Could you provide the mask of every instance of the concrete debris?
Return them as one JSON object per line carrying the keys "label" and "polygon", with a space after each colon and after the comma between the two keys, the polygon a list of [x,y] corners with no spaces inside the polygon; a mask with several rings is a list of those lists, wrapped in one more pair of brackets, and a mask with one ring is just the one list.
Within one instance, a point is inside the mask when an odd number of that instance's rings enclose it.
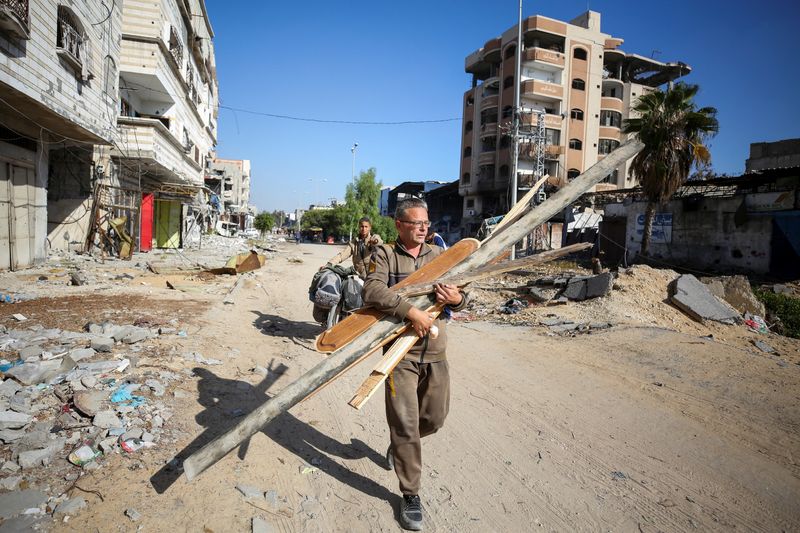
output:
{"label": "concrete debris", "polygon": [[500,307],[499,311],[505,314],[515,314],[528,307],[528,303],[529,302],[514,298],[507,301],[504,305]]}
{"label": "concrete debris", "polygon": [[93,357],[97,352],[92,348],[79,348],[73,350],[69,353],[69,357],[76,362]]}
{"label": "concrete debris", "polygon": [[33,419],[32,415],[10,411],[0,411],[0,429],[19,429],[24,427],[30,423]]}
{"label": "concrete debris", "polygon": [[76,513],[87,506],[86,500],[81,496],[79,496],[65,501],[57,505],[54,511],[53,515],[72,515]]}
{"label": "concrete debris", "polygon": [[105,410],[97,412],[93,419],[93,424],[97,427],[104,429],[123,427],[123,425],[121,421],[113,410]]}
{"label": "concrete debris", "polygon": [[154,396],[159,397],[163,396],[166,391],[164,386],[157,380],[153,379],[149,379],[145,381],[145,386],[149,388],[153,392]]}
{"label": "concrete debris", "polygon": [[690,274],[684,274],[670,284],[671,302],[691,317],[701,322],[707,320],[715,321],[727,324],[735,324],[740,318],[739,313],[734,309],[714,296],[705,284],[701,283],[697,278]]}
{"label": "concrete debris", "polygon": [[13,314],[12,317],[19,322],[26,321],[27,319],[28,318],[21,314],[16,313],[18,314]]}
{"label": "concrete debris", "polygon": [[70,274],[71,284],[74,286],[81,286],[85,285],[89,283],[89,277],[85,272],[81,271],[75,271]]}
{"label": "concrete debris", "polygon": [[264,499],[264,491],[258,488],[253,486],[245,485],[239,484],[241,485],[236,485],[236,489],[246,498],[257,499]]}
{"label": "concrete debris", "polygon": [[271,524],[261,517],[256,516],[252,518],[252,533],[272,533],[275,531]]}
{"label": "concrete debris", "polygon": [[29,509],[34,509],[38,508],[47,502],[48,496],[39,490],[31,489],[26,490],[18,491],[0,494],[0,518],[5,519],[11,518],[23,513]]}
{"label": "concrete debris", "polygon": [[12,491],[16,490],[22,480],[22,476],[11,476],[0,479],[0,488],[8,491]]}
{"label": "concrete debris", "polygon": [[196,352],[190,352],[183,355],[187,361],[192,361],[209,366],[214,365],[221,365],[224,363],[220,360],[211,358],[205,358],[200,354]]}
{"label": "concrete debris", "polygon": [[100,411],[103,401],[106,397],[106,393],[99,391],[79,391],[74,394],[73,401],[75,408],[81,413],[89,417],[93,417]]}
{"label": "concrete debris", "polygon": [[768,344],[758,339],[754,339],[750,342],[760,350],[765,353],[769,353],[770,354],[775,353],[775,349]]}
{"label": "concrete debris", "polygon": [[94,337],[91,342],[91,348],[99,352],[111,352],[113,348],[115,343],[113,339],[108,337]]}
{"label": "concrete debris", "polygon": [[60,438],[48,447],[42,449],[20,452],[18,458],[18,463],[22,469],[30,469],[41,465],[48,466],[53,458],[62,451],[66,443],[66,439]]}
{"label": "concrete debris", "polygon": [[22,387],[22,386],[12,379],[8,379],[0,383],[0,398],[9,398],[17,393]]}
{"label": "concrete debris", "polygon": [[0,432],[0,441],[1,441],[7,444],[11,442],[14,442],[20,439],[25,435],[25,431],[21,429],[17,430],[11,429],[2,429]]}
{"label": "concrete debris", "polygon": [[709,290],[717,297],[725,301],[742,314],[747,313],[759,316],[765,316],[765,308],[763,303],[753,294],[749,280],[746,276],[739,275],[732,276],[709,278],[703,278],[701,281],[708,286]]}
{"label": "concrete debris", "polygon": [[140,520],[141,519],[141,515],[136,509],[132,508],[129,508],[125,510],[125,514],[131,521],[136,522]]}

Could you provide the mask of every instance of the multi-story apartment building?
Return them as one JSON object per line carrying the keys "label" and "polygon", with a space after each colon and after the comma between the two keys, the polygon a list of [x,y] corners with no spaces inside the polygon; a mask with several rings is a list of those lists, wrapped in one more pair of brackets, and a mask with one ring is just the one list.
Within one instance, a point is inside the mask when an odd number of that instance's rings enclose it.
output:
{"label": "multi-story apartment building", "polygon": [[93,181],[107,177],[109,166],[108,154],[116,134],[117,88],[121,12],[100,1],[59,3],[46,0],[0,0],[0,270],[22,268],[46,259],[47,247],[62,248],[82,244],[90,221],[90,199]]}
{"label": "multi-story apartment building", "polygon": [[[483,218],[505,213],[509,207],[512,163],[511,131],[515,90],[520,90],[522,128],[530,130],[542,112],[546,130],[545,169],[553,186],[564,184],[594,164],[626,139],[620,130],[623,120],[629,117],[632,103],[644,93],[690,72],[690,68],[682,63],[665,63],[623,51],[619,48],[623,40],[601,32],[599,13],[588,11],[568,23],[541,16],[532,16],[523,21],[521,77],[515,80],[515,67],[518,29],[516,25],[468,56],[465,62],[465,71],[473,76],[472,87],[463,96],[463,122],[459,192],[463,199],[465,228],[472,234]],[[521,186],[530,182],[534,172],[534,159],[539,153],[524,141],[519,148],[518,174]],[[606,178],[605,188],[633,186],[626,163]]]}
{"label": "multi-story apartment building", "polygon": [[214,35],[203,0],[122,0],[122,36],[119,73],[120,112],[118,117],[119,139],[111,154],[119,164],[119,181],[122,186],[142,190],[142,195],[140,248],[180,246],[186,234],[194,234],[206,202],[203,190],[206,164],[216,144],[218,105],[218,89],[213,41]]}
{"label": "multi-story apartment building", "polygon": [[206,185],[213,194],[218,196],[221,209],[221,220],[232,223],[240,230],[251,227],[254,210],[249,204],[251,176],[251,167],[250,160],[238,160],[215,158],[210,160],[207,166],[205,177]]}

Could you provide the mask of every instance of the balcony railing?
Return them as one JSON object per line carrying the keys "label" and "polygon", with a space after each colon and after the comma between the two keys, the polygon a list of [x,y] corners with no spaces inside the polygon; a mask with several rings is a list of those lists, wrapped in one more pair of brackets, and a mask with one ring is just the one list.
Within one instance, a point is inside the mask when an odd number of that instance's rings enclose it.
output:
{"label": "balcony railing", "polygon": [[29,38],[29,0],[0,0],[0,29],[5,29],[25,39]]}
{"label": "balcony railing", "polygon": [[170,34],[169,49],[172,56],[175,60],[180,69],[183,61],[183,46],[179,38],[176,30],[174,26],[170,26]]}
{"label": "balcony railing", "polygon": [[71,25],[64,19],[60,19],[58,22],[57,47],[67,55],[66,59],[74,61],[76,67],[80,68],[83,64],[84,54],[85,38]]}

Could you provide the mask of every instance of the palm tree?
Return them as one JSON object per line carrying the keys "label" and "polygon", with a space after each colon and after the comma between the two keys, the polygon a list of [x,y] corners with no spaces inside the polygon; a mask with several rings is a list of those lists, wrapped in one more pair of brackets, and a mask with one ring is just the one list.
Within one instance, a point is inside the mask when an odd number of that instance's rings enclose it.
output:
{"label": "palm tree", "polygon": [[639,116],[625,120],[622,132],[636,134],[646,147],[633,158],[630,170],[632,175],[638,179],[648,200],[641,246],[641,255],[648,255],[652,226],[657,206],[666,202],[686,180],[693,165],[702,166],[710,163],[710,153],[704,142],[718,132],[719,126],[716,116],[717,110],[712,107],[697,108],[693,100],[699,89],[697,85],[678,83],[666,91],[657,89],[641,96],[631,109]]}

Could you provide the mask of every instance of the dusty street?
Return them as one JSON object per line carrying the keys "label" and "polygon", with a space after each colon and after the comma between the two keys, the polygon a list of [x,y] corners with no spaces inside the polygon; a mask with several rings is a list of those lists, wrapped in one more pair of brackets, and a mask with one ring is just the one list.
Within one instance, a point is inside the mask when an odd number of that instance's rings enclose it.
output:
{"label": "dusty street", "polygon": [[[715,530],[800,531],[800,355],[798,342],[769,335],[779,355],[757,354],[740,326],[703,326],[682,318],[673,318],[669,329],[648,319],[658,313],[683,316],[668,304],[647,314],[625,304],[617,290],[606,299],[626,307],[629,318],[608,316],[612,328],[573,337],[554,336],[541,326],[515,325],[461,317],[451,324],[449,353],[453,383],[450,415],[443,431],[423,441],[426,531],[690,531]],[[166,289],[163,276],[139,274],[103,295],[130,301],[129,319],[146,314],[152,322],[177,318],[185,336],[158,337],[155,350],[142,355],[131,372],[164,371],[178,374],[164,397],[174,412],[164,425],[170,429],[153,448],[103,457],[100,468],[86,472],[71,486],[67,481],[41,481],[85,498],[88,506],[69,518],[46,523],[53,531],[250,531],[253,516],[260,516],[276,531],[397,531],[397,479],[385,466],[383,457],[388,441],[382,398],[377,394],[360,413],[346,404],[372,366],[365,362],[273,423],[189,484],[171,458],[184,458],[321,360],[310,347],[320,328],[312,322],[306,290],[313,273],[338,248],[324,245],[285,245],[259,270],[247,275],[231,306],[221,303],[234,278],[228,278],[182,292]],[[79,328],[84,322],[103,319],[102,312],[64,322],[65,311],[37,314],[34,305],[42,299],[0,308],[0,324],[15,328],[9,312],[22,312],[47,327]],[[90,287],[64,287],[58,294],[90,303],[101,296]],[[186,360],[187,351],[223,362],[209,365]],[[245,498],[236,485],[254,487],[267,496]],[[581,307],[572,303],[555,311],[569,314]],[[131,508],[142,516],[135,522],[124,513]],[[554,308],[533,309],[542,316]]]}

